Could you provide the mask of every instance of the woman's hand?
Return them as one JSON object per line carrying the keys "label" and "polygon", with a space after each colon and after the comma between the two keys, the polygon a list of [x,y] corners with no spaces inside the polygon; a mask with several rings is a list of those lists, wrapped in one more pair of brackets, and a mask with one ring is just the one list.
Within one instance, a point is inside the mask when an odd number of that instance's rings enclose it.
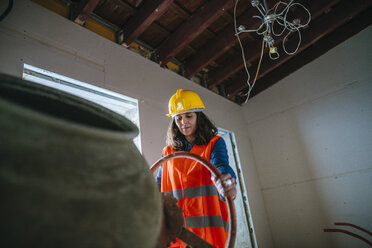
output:
{"label": "woman's hand", "polygon": [[220,195],[230,198],[235,199],[237,192],[236,186],[235,183],[235,179],[229,174],[223,174],[218,178],[212,177],[212,181],[213,180]]}

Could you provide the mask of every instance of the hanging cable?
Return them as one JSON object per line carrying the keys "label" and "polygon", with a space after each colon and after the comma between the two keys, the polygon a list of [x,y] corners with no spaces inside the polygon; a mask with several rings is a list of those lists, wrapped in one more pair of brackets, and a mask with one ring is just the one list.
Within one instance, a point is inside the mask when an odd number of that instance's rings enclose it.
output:
{"label": "hanging cable", "polygon": [[[238,28],[239,32],[235,32],[237,37],[242,33],[251,32],[255,32],[259,35],[263,35],[263,39],[265,40],[266,46],[270,48],[269,55],[271,59],[279,59],[279,54],[276,47],[274,45],[275,41],[274,36],[278,37],[282,35],[286,30],[289,33],[284,37],[283,42],[283,49],[286,54],[291,55],[297,52],[301,42],[301,38],[300,29],[306,27],[309,23],[311,19],[311,14],[308,9],[299,3],[294,3],[293,0],[287,3],[280,1],[275,4],[273,8],[269,9],[261,4],[260,4],[258,0],[252,0],[251,5],[258,9],[258,10],[262,16],[253,16],[253,18],[257,18],[262,21],[261,25],[257,29],[247,30],[242,24]],[[300,19],[296,18],[291,21],[288,20],[288,16],[289,10],[297,5],[299,10],[301,7],[306,13],[308,17],[306,21],[302,24]],[[293,32],[297,32],[299,37],[297,45],[295,50],[289,53],[285,46],[285,42],[287,39]],[[278,33],[275,32],[274,27],[275,23],[283,27],[282,31]],[[279,6],[284,4],[284,9],[279,12]],[[263,4],[267,5],[265,0]],[[271,56],[271,54],[275,54],[275,56]],[[236,18],[234,16],[234,21]]]}
{"label": "hanging cable", "polygon": [[13,0],[9,0],[8,5],[4,12],[0,15],[0,22],[10,13],[13,7]]}
{"label": "hanging cable", "polygon": [[[302,40],[300,30],[308,25],[311,19],[311,14],[308,9],[299,3],[294,3],[294,0],[292,0],[288,3],[280,1],[275,4],[271,9],[269,9],[266,0],[264,0],[262,5],[259,0],[252,0],[251,5],[257,9],[262,16],[253,16],[253,18],[260,19],[261,23],[258,28],[252,30],[248,30],[242,25],[237,26],[237,20],[236,11],[239,0],[236,0],[234,8],[234,24],[235,36],[237,37],[241,50],[244,67],[248,77],[246,82],[248,86],[248,92],[240,96],[247,96],[245,103],[247,103],[251,92],[256,82],[260,68],[263,56],[264,46],[269,48],[269,58],[273,60],[279,59],[280,55],[276,46],[274,37],[282,36],[286,31],[288,32],[283,39],[282,46],[283,46],[283,50],[286,54],[291,55],[295,54],[298,50]],[[259,35],[263,35],[263,40],[260,58],[259,61],[255,77],[251,85],[250,80],[250,76],[246,62],[244,49],[241,41],[239,35],[248,32],[255,32]],[[291,21],[290,22],[288,16],[289,10],[297,5],[296,9],[303,9],[306,13],[308,17],[306,21],[302,23],[300,19],[296,18]],[[289,36],[295,32],[298,34],[298,42],[294,51],[288,51],[285,44]],[[274,24],[277,24],[282,27],[281,32],[276,32],[274,28]],[[283,6],[283,10],[279,10],[281,6]]]}
{"label": "hanging cable", "polygon": [[[244,67],[246,71],[248,77],[247,82],[249,86],[250,76],[247,66],[245,56],[245,54],[242,43],[240,39],[239,35],[236,35],[237,38],[240,46],[243,60]],[[237,0],[234,6],[234,26],[235,34],[237,34],[238,33],[236,17],[236,11],[239,0]]]}
{"label": "hanging cable", "polygon": [[247,103],[250,96],[250,94],[256,82],[259,72],[263,56],[264,49],[264,45],[265,43],[263,39],[262,44],[261,53],[258,65],[255,76],[254,80],[251,86],[248,82],[248,89],[247,93],[241,95],[243,96],[247,96],[245,102],[243,103]]}

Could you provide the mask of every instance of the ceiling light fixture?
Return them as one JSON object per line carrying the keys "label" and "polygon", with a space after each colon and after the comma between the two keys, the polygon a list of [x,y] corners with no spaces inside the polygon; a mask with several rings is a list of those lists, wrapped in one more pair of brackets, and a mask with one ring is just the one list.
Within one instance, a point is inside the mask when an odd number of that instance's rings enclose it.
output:
{"label": "ceiling light fixture", "polygon": [[[234,20],[235,34],[239,42],[241,49],[243,58],[244,66],[248,76],[247,82],[248,86],[248,92],[243,96],[247,96],[246,102],[247,102],[251,91],[256,81],[262,59],[264,47],[269,47],[269,57],[274,60],[280,57],[277,47],[275,45],[275,38],[282,36],[285,32],[286,34],[282,42],[283,51],[288,55],[292,55],[296,53],[301,43],[301,34],[300,29],[306,27],[309,23],[311,19],[311,15],[308,9],[299,3],[296,3],[292,0],[288,3],[280,1],[276,3],[273,7],[269,9],[265,0],[263,0],[263,4],[258,0],[252,0],[251,5],[257,9],[262,16],[253,16],[253,18],[258,18],[262,22],[257,29],[247,30],[242,24],[237,27],[236,18],[236,9],[239,0],[237,0],[234,9]],[[259,35],[263,35],[263,40],[260,59],[255,78],[252,84],[250,82],[250,76],[247,67],[242,43],[239,36],[239,35],[248,32],[255,32]],[[295,50],[291,51],[288,51],[285,45],[290,35],[296,32],[298,37],[298,42]],[[299,9],[303,9],[307,15],[307,17],[304,21],[299,18],[293,18],[289,21],[289,12],[293,7],[293,11],[290,16],[295,15],[294,11],[298,11]],[[279,32],[275,29],[280,29]]]}

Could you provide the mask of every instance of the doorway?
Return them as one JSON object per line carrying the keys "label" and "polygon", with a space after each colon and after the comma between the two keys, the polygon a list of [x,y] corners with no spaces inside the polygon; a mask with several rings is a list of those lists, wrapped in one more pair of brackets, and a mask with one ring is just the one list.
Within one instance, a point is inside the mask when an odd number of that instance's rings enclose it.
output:
{"label": "doorway", "polygon": [[238,154],[237,149],[234,133],[230,131],[224,129],[218,128],[218,135],[222,137],[225,141],[228,153],[229,159],[229,163],[232,168],[236,174],[237,178],[237,193],[235,201],[234,200],[236,210],[237,220],[237,228],[236,243],[236,247],[247,248],[254,248],[256,243],[252,223],[245,186],[244,179],[240,167],[240,162]]}

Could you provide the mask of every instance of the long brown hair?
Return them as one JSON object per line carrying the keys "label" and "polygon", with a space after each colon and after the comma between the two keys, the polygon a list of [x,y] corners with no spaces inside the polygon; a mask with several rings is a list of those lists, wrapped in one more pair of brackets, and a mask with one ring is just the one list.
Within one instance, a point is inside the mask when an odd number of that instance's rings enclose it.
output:
{"label": "long brown hair", "polygon": [[[216,127],[203,112],[195,112],[197,116],[197,127],[195,133],[195,145],[205,145],[209,142],[212,137],[216,136],[218,131]],[[185,149],[185,142],[186,138],[180,131],[175,122],[175,118],[172,118],[168,130],[166,140],[166,144],[179,151]]]}

